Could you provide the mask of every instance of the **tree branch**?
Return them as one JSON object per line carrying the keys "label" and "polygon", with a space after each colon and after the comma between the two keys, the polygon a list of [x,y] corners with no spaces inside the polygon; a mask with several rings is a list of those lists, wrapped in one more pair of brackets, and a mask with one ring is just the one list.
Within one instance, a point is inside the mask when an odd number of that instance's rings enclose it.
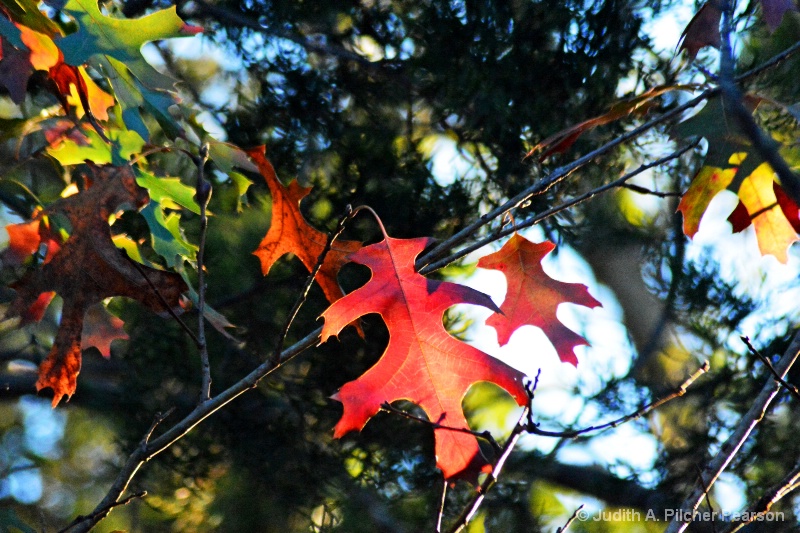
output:
{"label": "tree branch", "polygon": [[[781,389],[781,385],[773,379],[769,378],[764,384],[759,394],[755,399],[752,406],[742,418],[734,429],[730,436],[721,447],[716,455],[704,469],[704,473],[701,477],[701,482],[684,501],[676,515],[681,520],[674,520],[667,528],[666,533],[681,533],[687,528],[692,515],[702,501],[707,490],[711,488],[722,472],[726,469],[757,424],[761,421],[773,399]],[[782,379],[786,375],[800,353],[800,330],[795,335],[790,346],[775,366],[775,370]]]}
{"label": "tree branch", "polygon": [[119,501],[131,481],[142,465],[171,446],[175,442],[183,437],[204,420],[245,392],[253,388],[265,377],[299,354],[317,343],[322,329],[318,328],[290,347],[282,351],[277,362],[269,360],[260,365],[246,376],[216,396],[198,405],[180,421],[143,447],[139,446],[130,455],[118,474],[116,479],[105,496],[92,513],[71,526],[75,532],[87,532],[105,517]]}

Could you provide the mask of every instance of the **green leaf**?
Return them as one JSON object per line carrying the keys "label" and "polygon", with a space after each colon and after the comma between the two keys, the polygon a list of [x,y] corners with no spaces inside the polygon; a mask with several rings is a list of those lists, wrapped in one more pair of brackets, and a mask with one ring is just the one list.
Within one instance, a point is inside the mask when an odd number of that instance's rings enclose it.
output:
{"label": "green leaf", "polygon": [[182,183],[178,178],[171,178],[157,177],[141,170],[137,170],[137,184],[147,189],[150,195],[151,201],[157,201],[162,207],[169,208],[176,208],[175,204],[183,207],[197,214],[200,214],[200,208],[194,198],[195,189]]}
{"label": "green leaf", "polygon": [[249,158],[243,150],[233,144],[216,141],[209,141],[209,153],[210,157],[219,168],[226,173],[231,174],[234,167],[254,172],[258,172],[258,168]]}
{"label": "green leaf", "polygon": [[109,80],[122,109],[122,120],[128,128],[137,132],[145,139],[149,139],[150,133],[141,116],[141,110],[144,109],[152,115],[163,129],[165,134],[172,138],[183,136],[184,130],[169,112],[169,108],[176,103],[175,97],[168,92],[148,88],[130,73],[126,65],[110,57],[103,57],[98,60]]}
{"label": "green leaf", "polygon": [[46,151],[64,166],[80,164],[89,159],[96,164],[112,164],[119,165],[127,163],[132,155],[140,153],[145,142],[140,135],[134,131],[112,128],[108,128],[105,133],[113,144],[106,143],[93,128],[86,128],[81,132],[88,140],[84,143],[79,143],[70,138],[65,138],[55,147],[48,147]]}
{"label": "green leaf", "polygon": [[56,24],[40,11],[38,7],[38,2],[31,0],[0,0],[0,4],[5,7],[11,19],[33,30],[50,36],[59,35],[61,31]]}
{"label": "green leaf", "polygon": [[168,267],[175,268],[184,259],[192,262],[196,261],[197,246],[188,242],[185,238],[179,225],[180,215],[174,212],[165,216],[164,209],[158,202],[152,200],[140,211],[147,222],[151,232],[153,250],[164,258]]}
{"label": "green leaf", "polygon": [[[735,117],[727,116],[721,97],[710,98],[701,111],[676,126],[673,131],[676,136],[684,138],[703,137],[708,141],[708,149],[703,166],[725,169],[739,167],[733,182],[729,188],[736,192],[744,179],[752,173],[764,160],[738,126],[738,122]],[[750,108],[755,109],[754,100],[750,100]],[[732,159],[735,153],[740,155]]]}
{"label": "green leaf", "polygon": [[112,241],[116,247],[124,251],[130,259],[146,266],[157,269],[163,268],[159,265],[147,260],[142,254],[138,243],[125,234],[120,234],[112,236]]}
{"label": "green leaf", "polygon": [[249,179],[240,173],[233,171],[227,173],[237,189],[237,203],[236,205],[238,213],[242,211],[242,206],[247,204],[246,194],[249,188],[254,183]]}
{"label": "green leaf", "polygon": [[84,64],[93,56],[100,54],[111,57],[126,65],[131,72],[148,87],[172,90],[176,81],[172,78],[160,73],[147,63],[140,50],[144,44],[151,41],[189,35],[184,33],[185,23],[177,16],[175,7],[159,11],[138,19],[123,19],[106,16],[100,10],[96,0],[69,0],[62,9],[73,16],[78,25],[78,31],[55,41],[63,53],[65,62],[76,66]]}

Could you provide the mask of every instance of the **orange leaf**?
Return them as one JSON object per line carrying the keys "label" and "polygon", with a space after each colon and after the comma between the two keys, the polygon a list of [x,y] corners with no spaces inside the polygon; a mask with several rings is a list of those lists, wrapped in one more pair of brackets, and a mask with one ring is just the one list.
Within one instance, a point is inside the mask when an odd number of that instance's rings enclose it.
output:
{"label": "orange leaf", "polygon": [[20,31],[20,40],[27,46],[30,51],[30,62],[32,67],[36,70],[48,70],[54,66],[60,61],[61,53],[51,37],[33,30],[21,24],[15,24]]}
{"label": "orange leaf", "polygon": [[[312,189],[303,187],[294,179],[287,188],[279,181],[271,164],[264,156],[265,150],[263,146],[246,151],[257,165],[269,188],[272,196],[272,214],[269,230],[254,253],[260,260],[263,274],[267,276],[273,264],[286,253],[294,253],[309,271],[313,270],[324,248],[328,238],[326,234],[310,226],[301,213],[299,207],[300,202]],[[355,241],[337,240],[327,255],[316,278],[326,297],[332,303],[344,295],[337,281],[338,270],[347,262],[346,256],[360,248],[361,244]]]}
{"label": "orange leaf", "polygon": [[481,258],[478,263],[479,268],[499,270],[505,275],[508,283],[507,295],[500,309],[503,313],[495,313],[488,318],[486,323],[497,330],[500,346],[507,344],[513,332],[523,325],[537,326],[543,331],[554,346],[562,362],[567,362],[577,366],[578,361],[573,351],[576,346],[587,344],[585,339],[563,326],[556,317],[557,307],[562,303],[569,302],[593,308],[602,305],[589,294],[585,285],[574,283],[565,283],[550,278],[544,271],[541,265],[542,259],[554,249],[555,245],[548,241],[536,244],[515,233],[499,251]]}
{"label": "orange leaf", "polygon": [[[443,324],[443,313],[452,305],[465,302],[498,310],[488,296],[465,286],[426,278],[414,270],[414,260],[430,241],[424,238],[405,240],[388,238],[383,241],[363,248],[349,256],[350,260],[369,267],[374,275],[365,285],[332,304],[322,315],[325,321],[321,336],[322,342],[337,334],[348,324],[368,313],[379,313],[387,325],[390,335],[389,344],[378,362],[359,378],[344,385],[334,397],[343,403],[344,412],[334,431],[337,438],[353,430],[360,430],[384,403],[404,399],[419,405],[431,421],[452,428],[468,429],[461,405],[462,399],[472,384],[479,381],[491,381],[508,391],[521,406],[527,402],[522,374],[496,359],[448,334]],[[437,464],[447,480],[464,479],[476,484],[479,472],[491,472],[491,467],[482,456],[474,436],[444,428],[434,428]]]}
{"label": "orange leaf", "polygon": [[795,230],[779,205],[774,188],[774,172],[767,163],[761,165],[743,181],[738,194],[749,214],[756,233],[759,249],[762,255],[773,255],[782,263],[786,263],[788,259],[787,251],[790,245],[799,239]]}
{"label": "orange leaf", "polygon": [[7,264],[14,265],[18,265],[38,250],[41,239],[39,231],[40,222],[38,219],[27,222],[7,225],[6,229],[9,235],[9,243],[8,248],[3,254],[3,261]]}
{"label": "orange leaf", "polygon": [[178,309],[182,292],[187,288],[180,275],[142,266],[138,267],[113,244],[108,218],[124,204],[140,207],[148,201],[147,191],[138,186],[130,167],[90,166],[92,174],[89,188],[77,194],[56,201],[40,214],[40,218],[57,214],[69,220],[72,233],[63,245],[51,247],[43,265],[14,284],[17,295],[9,309],[9,316],[27,316],[34,309],[42,308],[42,295],[57,292],[63,299],[62,319],[53,345],[48,356],[40,367],[37,389],[49,387],[54,390],[53,407],[57,405],[64,395],[71,396],[74,392],[81,361],[81,342],[84,318],[87,309],[108,297],[125,296],[136,300],[155,312],[166,312],[161,299],[151,288],[142,271],[170,306]]}
{"label": "orange leaf", "polygon": [[679,46],[679,50],[686,50],[689,58],[694,59],[701,48],[707,46],[711,46],[719,48],[721,44],[720,24],[721,16],[721,11],[714,0],[703,5],[691,20],[681,35],[681,40]]}

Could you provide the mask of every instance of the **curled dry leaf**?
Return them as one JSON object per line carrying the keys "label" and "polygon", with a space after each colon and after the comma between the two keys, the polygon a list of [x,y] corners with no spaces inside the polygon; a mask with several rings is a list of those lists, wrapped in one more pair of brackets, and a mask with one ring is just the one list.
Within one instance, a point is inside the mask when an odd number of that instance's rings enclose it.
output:
{"label": "curled dry leaf", "polygon": [[[187,288],[180,275],[142,266],[134,266],[133,261],[114,245],[108,220],[111,214],[123,206],[142,207],[148,200],[147,192],[136,184],[136,180],[130,167],[96,166],[90,164],[91,174],[86,181],[92,185],[77,194],[56,201],[38,215],[39,231],[42,236],[42,226],[58,217],[65,219],[71,227],[69,236],[53,253],[49,253],[42,265],[29,273],[14,285],[17,295],[9,310],[10,316],[36,317],[32,310],[42,307],[41,296],[57,292],[63,299],[62,319],[52,348],[40,367],[37,389],[52,388],[54,392],[53,404],[54,408],[64,395],[71,396],[75,391],[77,377],[81,364],[81,344],[85,315],[90,307],[111,296],[124,296],[137,300],[155,312],[166,313],[163,303],[142,274],[143,271],[170,307],[179,308],[181,295]],[[31,248],[30,242],[18,246]],[[46,234],[56,234],[47,227]]]}

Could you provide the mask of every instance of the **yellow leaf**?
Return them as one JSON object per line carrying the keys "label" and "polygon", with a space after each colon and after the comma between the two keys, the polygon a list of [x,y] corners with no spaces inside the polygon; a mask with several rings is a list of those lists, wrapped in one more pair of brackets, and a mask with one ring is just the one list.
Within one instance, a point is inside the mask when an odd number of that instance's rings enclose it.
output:
{"label": "yellow leaf", "polygon": [[788,261],[787,250],[792,243],[799,240],[797,234],[784,214],[779,205],[773,189],[774,173],[770,166],[764,163],[744,180],[739,190],[739,197],[750,215],[755,230],[760,251],[762,255],[774,255],[782,264]]}

